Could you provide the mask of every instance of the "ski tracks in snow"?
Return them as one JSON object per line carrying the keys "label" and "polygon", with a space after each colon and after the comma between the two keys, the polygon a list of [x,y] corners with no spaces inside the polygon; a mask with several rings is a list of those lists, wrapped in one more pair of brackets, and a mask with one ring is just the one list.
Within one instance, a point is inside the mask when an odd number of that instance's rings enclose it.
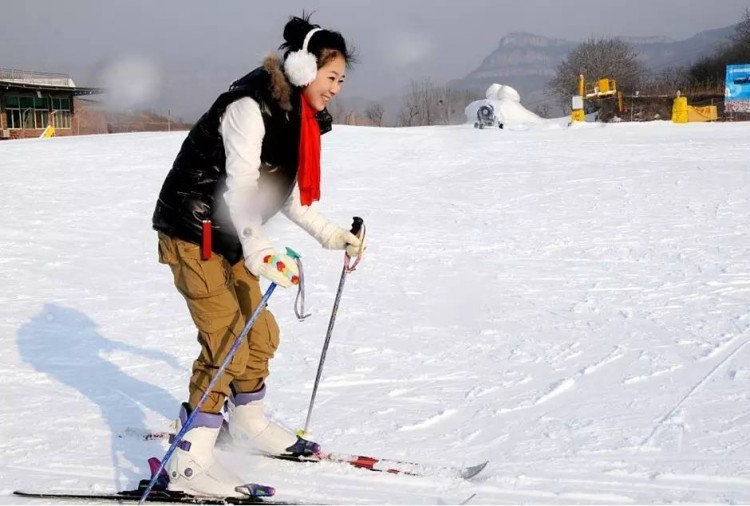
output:
{"label": "ski tracks in snow", "polygon": [[746,331],[740,333],[732,339],[730,343],[722,347],[722,350],[731,349],[722,359],[708,370],[705,374],[701,375],[697,383],[691,386],[682,398],[667,411],[664,415],[660,417],[647,437],[640,443],[639,447],[643,448],[651,444],[654,438],[662,427],[671,420],[678,411],[685,403],[689,399],[703,386],[726,364],[750,343],[750,339],[745,338]]}
{"label": "ski tracks in snow", "polygon": [[[461,464],[492,461],[474,482],[388,476],[323,464],[309,465],[241,459],[235,464],[245,477],[277,486],[281,498],[346,503],[457,503],[476,493],[470,503],[595,503],[750,502],[747,470],[750,375],[742,329],[748,324],[750,273],[746,218],[750,212],[750,172],[746,171],[748,124],[679,125],[658,122],[597,128],[478,132],[470,127],[376,129],[339,126],[326,139],[326,216],[343,225],[357,212],[367,221],[370,248],[363,263],[347,282],[313,414],[311,431],[334,450],[430,463]],[[155,261],[155,235],[148,225],[159,186],[185,133],[77,137],[1,144],[11,198],[0,203],[11,219],[0,242],[10,257],[1,260],[0,280],[19,292],[3,306],[8,349],[0,361],[10,378],[0,417],[9,436],[0,447],[13,465],[0,467],[8,488],[32,482],[45,487],[112,488],[112,475],[131,476],[145,472],[145,457],[158,453],[152,443],[126,448],[110,447],[112,433],[123,423],[168,423],[184,395],[196,347],[192,323],[167,271]],[[271,305],[284,334],[269,378],[268,415],[297,429],[303,423],[341,267],[341,256],[322,249],[285,219],[268,222],[273,244],[299,247],[305,258],[309,304],[314,317],[299,325],[292,314],[293,292],[277,291]],[[76,310],[118,344],[167,353],[180,362],[169,367],[162,356],[112,352],[85,361],[85,370],[100,370],[93,382],[64,380],[77,377],[80,337],[67,346],[58,332],[43,357],[17,339],[17,328],[41,315],[45,301]],[[69,415],[57,420],[57,430],[27,434],[29,403]],[[35,466],[41,455],[52,455],[45,466]],[[61,485],[57,470],[71,471]]]}

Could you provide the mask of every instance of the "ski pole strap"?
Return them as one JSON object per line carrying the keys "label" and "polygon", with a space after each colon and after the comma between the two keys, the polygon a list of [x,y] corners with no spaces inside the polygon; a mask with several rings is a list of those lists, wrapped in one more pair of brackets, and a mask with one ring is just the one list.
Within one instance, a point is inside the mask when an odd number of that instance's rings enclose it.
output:
{"label": "ski pole strap", "polygon": [[360,238],[361,242],[359,251],[353,263],[350,265],[351,258],[348,253],[345,253],[344,266],[346,273],[353,272],[362,259],[364,242],[365,241],[366,229],[363,219],[359,217],[354,217],[350,232],[354,235]]}
{"label": "ski pole strap", "polygon": [[302,321],[312,315],[309,313],[305,314],[305,286],[303,266],[302,264],[301,257],[296,251],[289,247],[286,247],[287,255],[294,260],[297,265],[299,273],[298,291],[295,300],[294,308],[295,314],[299,321]]}

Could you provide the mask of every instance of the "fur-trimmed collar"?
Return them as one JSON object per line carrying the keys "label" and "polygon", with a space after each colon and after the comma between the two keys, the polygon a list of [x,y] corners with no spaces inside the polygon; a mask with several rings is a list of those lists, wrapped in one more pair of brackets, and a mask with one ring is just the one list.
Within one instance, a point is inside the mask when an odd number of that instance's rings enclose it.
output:
{"label": "fur-trimmed collar", "polygon": [[279,104],[282,109],[288,111],[292,111],[292,104],[291,99],[293,87],[284,73],[283,62],[278,54],[272,53],[267,56],[263,61],[263,68],[268,72],[271,77],[271,88],[272,96]]}

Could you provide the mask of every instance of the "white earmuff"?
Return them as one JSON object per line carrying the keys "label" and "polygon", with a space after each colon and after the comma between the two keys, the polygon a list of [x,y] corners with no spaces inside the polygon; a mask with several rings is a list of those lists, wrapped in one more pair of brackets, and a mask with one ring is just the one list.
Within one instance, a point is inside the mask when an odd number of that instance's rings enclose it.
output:
{"label": "white earmuff", "polygon": [[291,83],[297,86],[305,86],[315,80],[317,73],[317,59],[313,54],[307,51],[308,44],[313,34],[323,29],[320,28],[314,28],[307,33],[303,42],[302,48],[298,51],[291,52],[287,57],[284,63],[284,70]]}

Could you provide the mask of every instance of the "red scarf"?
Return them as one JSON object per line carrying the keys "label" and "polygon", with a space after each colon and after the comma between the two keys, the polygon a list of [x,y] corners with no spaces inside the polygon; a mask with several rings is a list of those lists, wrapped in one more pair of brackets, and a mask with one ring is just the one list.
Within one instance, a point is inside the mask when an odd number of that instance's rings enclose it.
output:
{"label": "red scarf", "polygon": [[301,100],[301,121],[300,132],[298,181],[302,205],[309,206],[314,201],[320,200],[320,169],[321,139],[320,128],[316,116],[316,112],[308,103],[303,94]]}

